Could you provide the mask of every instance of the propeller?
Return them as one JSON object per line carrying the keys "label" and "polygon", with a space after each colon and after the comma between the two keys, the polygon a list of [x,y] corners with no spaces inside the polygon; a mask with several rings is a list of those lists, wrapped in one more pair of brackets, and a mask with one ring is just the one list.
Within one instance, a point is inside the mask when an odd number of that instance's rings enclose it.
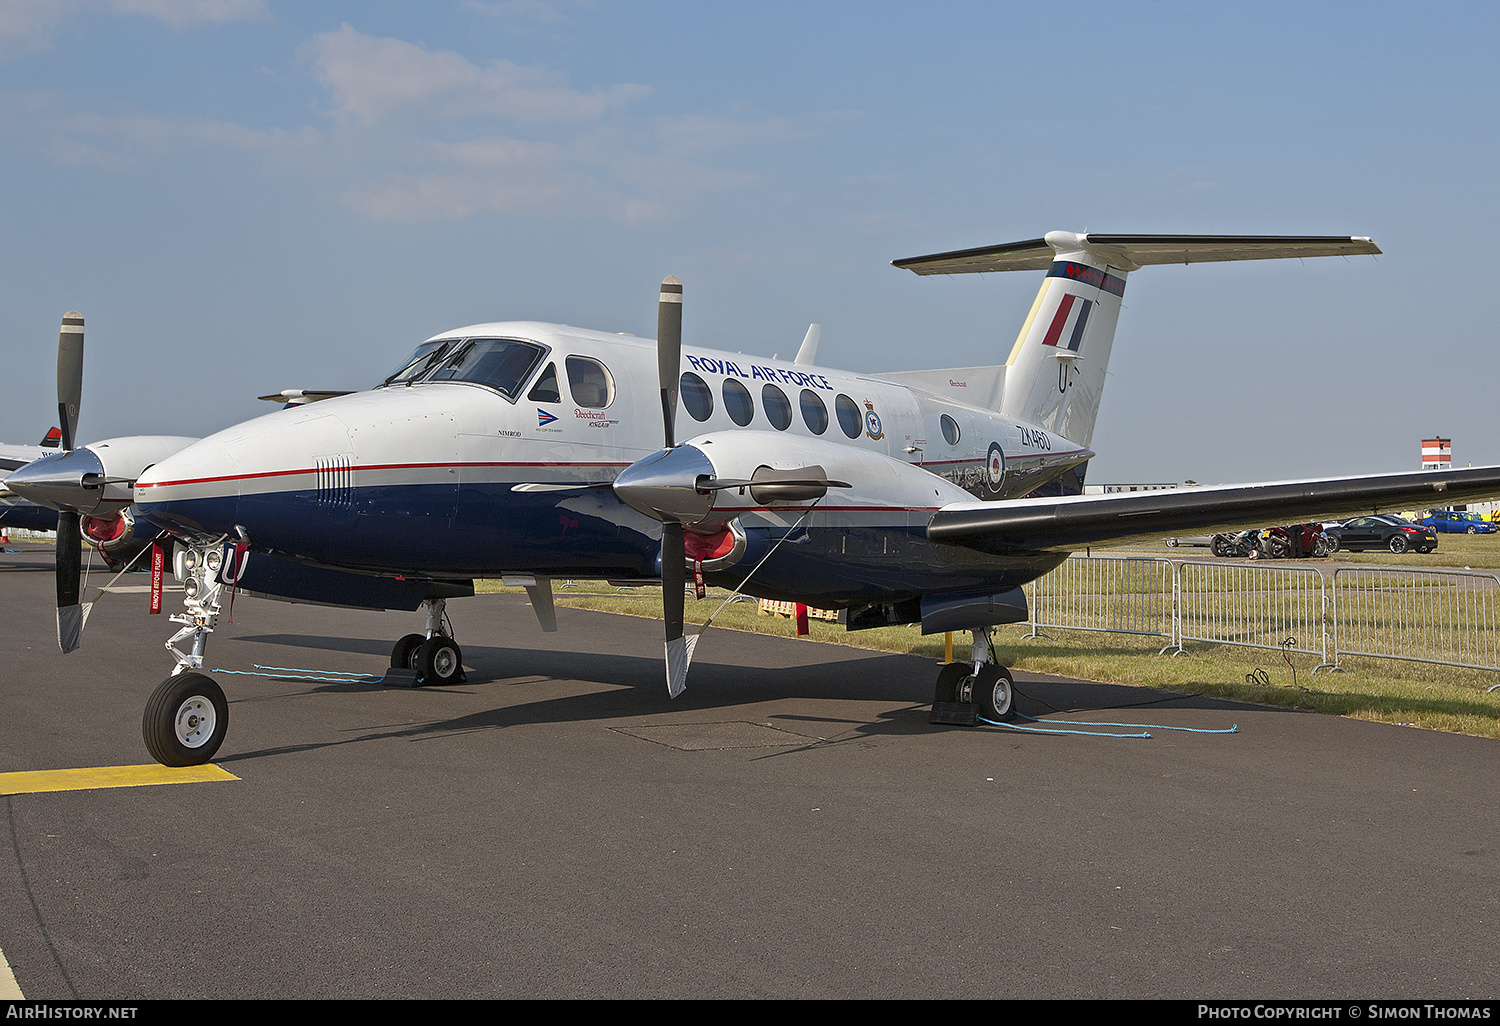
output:
{"label": "propeller", "polygon": [[[62,509],[58,516],[56,558],[57,625],[59,646],[65,654],[78,649],[86,613],[80,603],[81,579],[81,533],[80,514],[74,510]],[[59,336],[57,366],[57,392],[62,451],[72,451],[75,447],[83,375],[84,319],[78,311],[70,311],[63,316]]]}
{"label": "propeller", "polygon": [[749,478],[718,477],[713,462],[698,445],[676,443],[675,420],[680,376],[683,290],[679,279],[670,275],[662,281],[658,311],[658,370],[662,406],[664,447],[623,470],[611,485],[618,497],[628,505],[662,523],[661,568],[667,685],[671,698],[683,692],[689,665],[701,633],[685,637],[686,527],[704,523],[712,511],[716,494],[729,489],[747,490],[757,503],[809,501],[822,498],[831,487],[852,487],[844,482],[830,480],[820,465],[781,470],[760,465]]}
{"label": "propeller", "polygon": [[[684,637],[686,571],[685,566],[685,529],[681,520],[673,517],[663,520],[661,566],[667,683],[670,697],[674,698],[684,690],[687,672],[698,637]],[[680,376],[683,287],[677,276],[667,276],[661,284],[658,311],[658,368],[663,417],[664,449],[669,453],[675,449],[675,420]]]}

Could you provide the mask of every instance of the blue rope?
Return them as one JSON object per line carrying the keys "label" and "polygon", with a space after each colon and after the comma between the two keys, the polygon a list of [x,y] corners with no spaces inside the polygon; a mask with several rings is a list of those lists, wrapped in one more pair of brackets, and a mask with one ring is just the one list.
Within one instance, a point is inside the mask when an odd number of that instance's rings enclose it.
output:
{"label": "blue rope", "polygon": [[1149,733],[1129,734],[1121,734],[1109,732],[1054,729],[1024,726],[1003,722],[991,721],[983,717],[978,717],[978,722],[1018,731],[1051,734],[1067,734],[1096,737],[1103,737],[1133,739],[1139,738],[1149,739],[1153,736]]}
{"label": "blue rope", "polygon": [[1213,734],[1230,734],[1239,732],[1236,724],[1227,729],[1190,728],[1155,724],[1142,724],[1084,721],[1041,720],[1024,714],[1016,713],[1019,717],[1035,722],[1062,723],[1081,726],[1099,726],[1142,727],[1150,729],[1169,730],[1198,733]]}
{"label": "blue rope", "polygon": [[[1237,724],[1227,729],[1189,728],[1169,725],[1084,721],[1043,720],[1017,713],[1019,717],[1034,723],[1065,724],[1071,726],[1102,727],[1143,727],[1152,730],[1170,730],[1208,734],[1230,734],[1238,732]],[[1151,739],[1152,733],[1122,734],[1105,731],[1068,730],[1023,726],[1011,723],[992,721],[978,716],[978,721],[989,725],[1003,727],[1019,731],[1053,734],[1067,734],[1098,737]]]}
{"label": "blue rope", "polygon": [[[362,674],[343,671],[317,670],[263,666],[259,664],[252,664],[258,671],[283,671],[278,673],[247,671],[238,671],[216,668],[209,672],[236,675],[248,675],[274,679],[294,675],[300,679],[345,683],[376,683],[384,679],[383,675]],[[329,674],[337,676],[324,676]]]}

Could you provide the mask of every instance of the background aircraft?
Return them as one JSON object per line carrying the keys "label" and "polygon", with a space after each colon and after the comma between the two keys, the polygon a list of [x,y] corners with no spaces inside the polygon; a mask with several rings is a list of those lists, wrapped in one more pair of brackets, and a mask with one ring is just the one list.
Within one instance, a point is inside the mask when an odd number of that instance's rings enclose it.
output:
{"label": "background aircraft", "polygon": [[[1076,548],[1101,542],[1421,503],[1441,492],[1445,503],[1500,494],[1500,468],[1274,483],[1128,495],[1030,497],[1086,464],[1127,274],[1147,264],[1379,253],[1369,238],[1106,235],[1054,232],[1041,239],[894,262],[920,274],[1039,269],[1047,275],[1006,361],[993,366],[874,376],[681,346],[681,284],[669,277],[659,300],[659,342],[554,324],[503,322],[457,328],[426,341],[379,388],[278,411],[211,436],[158,463],[135,482],[139,512],[174,536],[189,607],[176,638],[194,643],[148,704],[142,729],[154,758],[177,764],[207,761],[222,741],[229,711],[221,689],[199,670],[222,590],[264,564],[337,574],[319,600],[361,605],[377,582],[397,582],[427,610],[426,630],[395,643],[392,665],[432,684],[461,679],[461,653],[444,625],[444,601],[482,575],[526,583],[544,626],[552,615],[549,577],[661,579],[663,586],[668,688],[680,692],[696,639],[683,636],[682,607],[687,574],[753,594],[840,609],[849,629],[896,623],[973,632],[972,661],[943,669],[934,696],[1000,720],[1011,713],[1011,676],[994,656],[989,628],[1027,618],[1023,584],[1046,573]],[[693,421],[693,437],[678,442],[678,401]]]}

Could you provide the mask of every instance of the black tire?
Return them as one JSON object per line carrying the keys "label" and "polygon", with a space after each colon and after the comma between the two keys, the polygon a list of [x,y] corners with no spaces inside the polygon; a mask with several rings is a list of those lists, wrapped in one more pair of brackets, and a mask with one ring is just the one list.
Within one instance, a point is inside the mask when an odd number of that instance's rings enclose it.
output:
{"label": "black tire", "polygon": [[974,679],[972,693],[981,718],[995,722],[1007,722],[1014,714],[1014,701],[1015,693],[1012,675],[1007,668],[994,664],[985,664]]}
{"label": "black tire", "polygon": [[415,667],[418,672],[417,684],[441,686],[462,683],[465,679],[462,669],[462,659],[460,647],[450,638],[439,635],[423,641],[415,656]]}
{"label": "black tire", "polygon": [[392,650],[390,666],[396,669],[412,669],[416,667],[415,657],[418,649],[427,639],[425,635],[413,633],[404,636],[396,642]]}
{"label": "black tire", "polygon": [[142,720],[143,737],[148,753],[161,765],[176,767],[206,764],[212,759],[226,736],[229,719],[229,706],[222,690],[212,678],[197,672],[183,672],[162,682],[148,699]]}
{"label": "black tire", "polygon": [[959,689],[973,673],[972,665],[965,663],[950,663],[941,668],[936,682],[934,694],[934,704],[943,703],[951,703],[959,701]]}
{"label": "black tire", "polygon": [[1222,535],[1216,535],[1212,537],[1211,545],[1211,549],[1214,556],[1221,558],[1226,558],[1231,555],[1231,546],[1227,538]]}
{"label": "black tire", "polygon": [[1406,538],[1403,534],[1398,534],[1391,537],[1388,544],[1390,551],[1395,554],[1401,554],[1406,552],[1409,544]]}
{"label": "black tire", "polygon": [[1330,535],[1325,535],[1326,539],[1327,551],[1330,555],[1338,551],[1340,547],[1340,541],[1336,536]]}

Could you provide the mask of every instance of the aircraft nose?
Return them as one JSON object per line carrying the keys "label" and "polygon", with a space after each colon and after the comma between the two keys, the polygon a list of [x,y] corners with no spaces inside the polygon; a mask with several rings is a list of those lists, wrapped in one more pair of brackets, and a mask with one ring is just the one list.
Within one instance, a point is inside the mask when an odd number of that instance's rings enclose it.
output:
{"label": "aircraft nose", "polygon": [[164,529],[223,534],[233,533],[239,498],[239,484],[235,472],[235,463],[229,448],[217,439],[212,437],[197,442],[162,460],[142,473],[135,483],[135,500],[140,514]]}
{"label": "aircraft nose", "polygon": [[105,469],[98,456],[86,447],[42,457],[13,471],[5,480],[6,487],[17,496],[50,508],[88,514],[95,512],[101,504],[105,490]]}

